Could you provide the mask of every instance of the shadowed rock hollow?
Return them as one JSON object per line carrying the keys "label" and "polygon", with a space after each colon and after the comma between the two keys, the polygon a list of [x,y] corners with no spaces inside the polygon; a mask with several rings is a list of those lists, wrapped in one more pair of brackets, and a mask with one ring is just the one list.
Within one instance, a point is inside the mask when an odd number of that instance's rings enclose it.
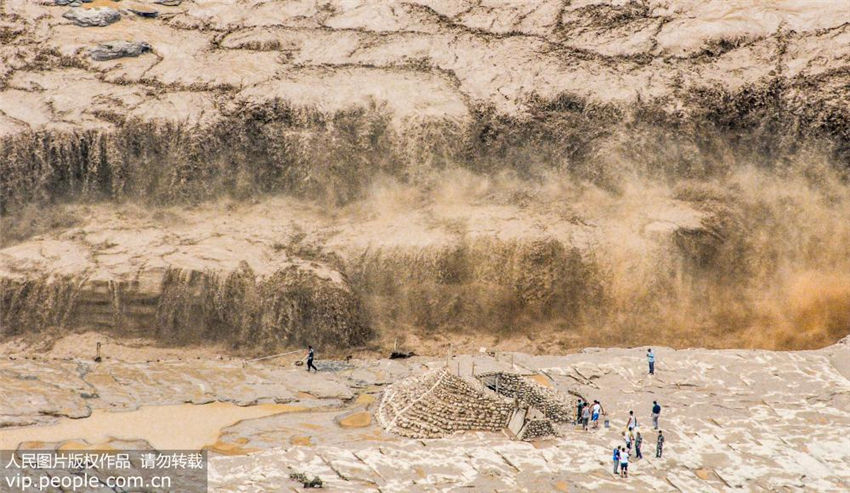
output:
{"label": "shadowed rock hollow", "polygon": [[[850,107],[850,7],[842,2],[797,1],[755,5],[746,1],[518,2],[126,2],[97,1],[74,7],[43,1],[6,0],[0,7],[0,207],[3,215],[0,297],[4,335],[95,327],[123,333],[154,335],[169,343],[223,340],[249,346],[299,344],[312,339],[347,347],[408,334],[430,338],[449,333],[502,338],[528,333],[546,349],[659,341],[676,346],[801,348],[827,345],[850,332]],[[147,50],[112,50],[106,60],[92,54],[104,47],[151,47]],[[78,22],[111,12],[108,23],[85,27]]]}

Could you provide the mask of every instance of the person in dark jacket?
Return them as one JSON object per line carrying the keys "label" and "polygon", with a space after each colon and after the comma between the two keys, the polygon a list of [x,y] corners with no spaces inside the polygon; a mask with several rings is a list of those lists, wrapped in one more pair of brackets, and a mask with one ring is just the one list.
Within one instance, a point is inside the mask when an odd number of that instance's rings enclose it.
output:
{"label": "person in dark jacket", "polygon": [[658,422],[661,410],[661,406],[656,402],[658,401],[653,401],[652,413],[651,415],[654,429],[658,430]]}
{"label": "person in dark jacket", "polygon": [[313,346],[308,346],[307,365],[307,371],[309,372],[311,368],[318,373],[318,369],[314,366],[313,362],[314,358],[314,351],[312,347]]}
{"label": "person in dark jacket", "polygon": [[664,438],[662,433],[659,429],[658,433],[656,455],[657,459],[662,457]]}

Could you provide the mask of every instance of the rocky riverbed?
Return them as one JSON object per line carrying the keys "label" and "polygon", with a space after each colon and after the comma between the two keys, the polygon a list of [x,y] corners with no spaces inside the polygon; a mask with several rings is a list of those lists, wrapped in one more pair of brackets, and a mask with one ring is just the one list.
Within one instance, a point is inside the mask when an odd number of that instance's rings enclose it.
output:
{"label": "rocky riverbed", "polygon": [[[69,360],[35,356],[24,351],[0,362],[4,393],[0,442],[5,446],[79,448],[108,445],[140,448],[202,446],[211,451],[210,482],[213,491],[300,489],[288,476],[294,471],[319,476],[331,491],[447,491],[465,487],[502,491],[648,490],[669,491],[776,490],[839,491],[850,487],[850,475],[844,465],[850,458],[850,366],[850,345],[846,341],[821,350],[788,352],[654,348],[658,358],[656,376],[647,375],[643,348],[605,349],[591,348],[566,356],[538,356],[516,353],[461,355],[448,359],[449,372],[468,376],[473,369],[512,366],[514,371],[565,394],[577,393],[602,402],[612,427],[585,432],[570,425],[559,425],[556,438],[525,442],[510,439],[505,433],[463,432],[440,439],[407,439],[384,431],[372,417],[386,387],[394,382],[446,366],[448,360],[417,357],[401,360],[318,361],[319,373],[307,373],[288,356],[272,361],[244,362],[240,359],[188,358],[173,361]],[[610,470],[610,451],[619,442],[629,409],[636,412],[644,438],[644,460],[633,461],[629,480],[614,477]],[[663,458],[654,458],[655,431],[651,429],[649,412],[653,399],[662,404],[661,426],[666,438]],[[209,430],[191,423],[209,422]]]}
{"label": "rocky riverbed", "polygon": [[[296,489],[291,472],[321,477],[329,488],[343,491],[524,490],[848,490],[850,271],[850,9],[848,1],[654,0],[409,1],[267,0],[0,0],[0,443],[5,447],[204,447],[213,453],[209,482],[217,492]],[[613,427],[586,433],[560,423],[564,407],[538,386],[521,392],[551,419],[529,428],[528,437],[556,434],[554,438],[518,442],[502,432],[450,434],[463,427],[445,424],[420,435],[423,410],[412,408],[409,439],[387,432],[376,412],[389,387],[446,369],[463,379],[480,370],[516,374],[557,394],[601,399]],[[653,458],[654,431],[646,429],[645,459],[635,462],[627,482],[609,474],[609,457],[630,408],[646,426],[652,400],[664,405],[665,457]],[[505,429],[501,397],[488,420],[459,415],[467,429]],[[320,373],[310,375],[293,363],[307,343],[318,347]],[[647,344],[657,347],[658,375],[645,375],[643,356]],[[455,395],[441,393],[441,420],[454,415]],[[394,349],[421,355],[401,360],[381,360]],[[103,342],[101,362],[93,362],[97,342]]]}

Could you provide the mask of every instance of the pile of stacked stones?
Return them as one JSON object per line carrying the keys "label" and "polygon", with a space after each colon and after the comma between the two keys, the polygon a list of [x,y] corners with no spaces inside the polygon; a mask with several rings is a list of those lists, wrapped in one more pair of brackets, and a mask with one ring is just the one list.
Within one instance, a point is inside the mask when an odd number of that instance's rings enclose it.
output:
{"label": "pile of stacked stones", "polygon": [[446,436],[459,431],[501,431],[506,427],[514,408],[512,402],[487,393],[482,388],[477,388],[462,378],[442,369],[417,377],[412,377],[389,387],[378,406],[376,419],[387,431],[411,438],[436,438]]}
{"label": "pile of stacked stones", "polygon": [[[478,379],[484,382],[488,382],[488,387],[507,397],[516,399],[527,406],[541,411],[547,418],[555,422],[571,422],[574,418],[574,412],[569,402],[565,400],[563,396],[554,390],[535,383],[518,374],[498,372],[477,375]],[[498,379],[498,387],[493,383]]]}
{"label": "pile of stacked stones", "polygon": [[406,378],[393,384],[386,388],[376,409],[375,416],[377,422],[388,431],[394,431],[396,421],[404,414],[405,408],[422,396],[427,395],[429,389],[438,383],[444,376],[442,371],[431,371],[419,377]]}
{"label": "pile of stacked stones", "polygon": [[551,437],[556,435],[556,433],[551,420],[544,418],[540,419],[531,419],[526,422],[519,437],[522,440],[531,440],[543,437]]}

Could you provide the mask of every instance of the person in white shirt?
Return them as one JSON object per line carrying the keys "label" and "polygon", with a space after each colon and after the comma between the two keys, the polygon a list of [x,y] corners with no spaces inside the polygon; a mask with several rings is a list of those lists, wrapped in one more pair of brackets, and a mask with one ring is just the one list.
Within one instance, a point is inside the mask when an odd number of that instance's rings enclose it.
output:
{"label": "person in white shirt", "polygon": [[629,451],[624,448],[621,448],[619,456],[620,458],[620,469],[622,477],[627,478],[628,476],[629,452]]}
{"label": "person in white shirt", "polygon": [[593,423],[593,428],[598,428],[599,425],[598,421],[600,414],[604,412],[601,405],[598,400],[594,400],[594,403],[591,409],[592,415],[591,419]]}
{"label": "person in white shirt", "polygon": [[631,433],[638,425],[637,420],[634,414],[633,410],[630,410],[629,415],[627,426],[628,429]]}

